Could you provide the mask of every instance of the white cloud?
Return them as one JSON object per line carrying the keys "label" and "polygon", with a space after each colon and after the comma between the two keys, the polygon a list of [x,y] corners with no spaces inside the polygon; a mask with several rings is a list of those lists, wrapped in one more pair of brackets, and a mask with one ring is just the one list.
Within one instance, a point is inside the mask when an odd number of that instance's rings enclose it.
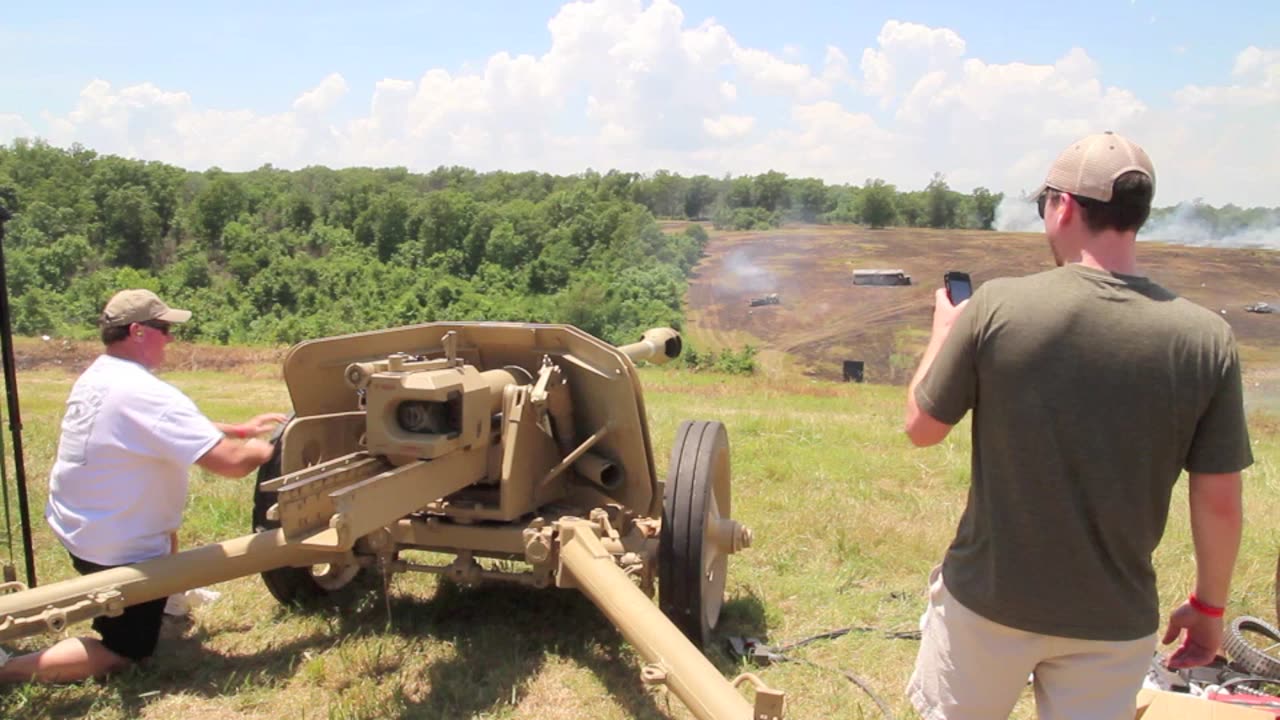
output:
{"label": "white cloud", "polygon": [[[951,29],[889,19],[868,47],[826,47],[821,60],[808,65],[799,53],[775,53],[745,45],[715,19],[692,24],[672,0],[597,0],[566,3],[546,25],[550,42],[540,53],[514,55],[500,50],[454,70],[425,66],[416,78],[384,78],[369,88],[351,87],[340,72],[333,72],[293,99],[287,111],[272,114],[210,107],[196,93],[146,83],[119,88],[102,78],[83,87],[71,112],[35,118],[0,113],[0,140],[38,132],[59,146],[79,142],[98,151],[161,160],[192,168],[248,169],[269,162],[279,167],[371,165],[401,165],[422,171],[442,164],[572,173],[589,167],[724,175],[769,170],[855,183],[877,176],[907,189],[919,189],[939,170],[957,190],[980,185],[1012,194],[1035,187],[1056,152],[1081,135],[1109,128],[1132,136],[1151,151],[1158,173],[1158,203],[1201,197],[1210,203],[1273,204],[1280,166],[1280,48],[1246,47],[1235,57],[1233,71],[1216,84],[1188,85],[1168,97],[1144,97],[1107,81],[1107,70],[1084,48],[1074,48],[1051,62],[998,62],[968,55],[966,40]],[[338,104],[353,93],[367,102],[355,118],[338,115]]]}
{"label": "white cloud", "polygon": [[748,81],[766,93],[781,95],[790,95],[800,99],[819,98],[828,92],[828,85],[820,79],[815,77],[807,65],[786,62],[765,51],[753,49],[735,48],[733,58],[740,71]]}
{"label": "white cloud", "polygon": [[[865,113],[851,112],[833,101],[824,101],[813,104],[797,106],[792,113],[793,127],[773,133],[770,142],[783,149],[787,155],[795,157],[797,176],[839,177],[845,182],[861,183],[867,175],[890,177],[895,156],[902,151],[902,140],[879,126],[871,116]],[[763,147],[757,147],[761,155],[768,155]]]}
{"label": "white cloud", "polygon": [[0,113],[0,138],[7,138],[29,136],[33,131],[31,125],[21,116],[17,114],[7,113]]}
{"label": "white cloud", "polygon": [[1233,74],[1239,76],[1258,76],[1273,85],[1280,79],[1280,49],[1270,49],[1264,50],[1254,46],[1250,46],[1238,54],[1233,70]]}
{"label": "white cloud", "polygon": [[1104,85],[1098,78],[1098,64],[1082,49],[1073,49],[1051,66],[1020,63],[992,64],[973,58],[922,74],[898,104],[896,130],[910,133],[914,139],[904,160],[916,167],[918,175],[912,186],[922,186],[933,171],[943,172],[951,186],[965,190],[978,186],[1014,193],[1029,191],[1038,185],[1054,156],[1073,139],[1108,128],[1124,133],[1148,108],[1130,92]]}
{"label": "white cloud", "polygon": [[1280,103],[1280,49],[1262,49],[1251,46],[1237,54],[1232,74],[1237,82],[1226,86],[1203,86],[1189,85],[1175,92],[1175,99],[1186,106],[1226,106],[1238,108],[1269,106],[1273,114]]}
{"label": "white cloud", "polygon": [[114,90],[109,82],[95,79],[81,91],[75,108],[64,116],[48,118],[48,139],[54,144],[64,146],[77,142],[100,152],[164,161],[188,167],[205,168],[217,165],[233,169],[252,167],[284,158],[293,159],[305,138],[292,113],[276,115],[257,115],[249,111],[222,111],[196,108],[187,92],[166,92],[149,83]]}
{"label": "white cloud", "polygon": [[853,85],[854,83],[847,55],[837,47],[828,46],[825,53],[822,79],[830,86],[845,84]]}
{"label": "white cloud", "polygon": [[[1237,54],[1229,84],[1207,86],[1187,85],[1174,93],[1175,106],[1169,111],[1157,114],[1142,129],[1148,140],[1147,147],[1157,165],[1157,202],[1166,204],[1199,198],[1216,205],[1231,202],[1241,205],[1277,205],[1275,189],[1280,179],[1280,48],[1261,48],[1250,46]],[[1170,159],[1164,166],[1174,170],[1162,170],[1161,157]]]}
{"label": "white cloud", "polygon": [[934,28],[914,23],[889,20],[882,28],[877,40],[879,48],[868,48],[863,51],[861,63],[866,93],[892,102],[898,93],[915,85],[921,77],[931,72],[948,70],[957,66],[964,55],[966,46],[964,40],[952,30],[944,28]]}
{"label": "white cloud", "polygon": [[324,78],[318,86],[304,93],[293,102],[293,109],[300,112],[313,113],[322,113],[333,107],[347,92],[349,88],[343,76],[337,73],[332,73]]}
{"label": "white cloud", "polygon": [[714,119],[706,117],[703,121],[703,127],[711,137],[722,140],[740,137],[747,135],[755,125],[755,117],[723,114]]}

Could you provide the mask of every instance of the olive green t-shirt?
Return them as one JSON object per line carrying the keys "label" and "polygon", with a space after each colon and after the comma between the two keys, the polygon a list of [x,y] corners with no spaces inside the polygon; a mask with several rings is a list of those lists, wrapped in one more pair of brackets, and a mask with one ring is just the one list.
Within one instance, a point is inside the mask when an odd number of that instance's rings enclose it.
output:
{"label": "olive green t-shirt", "polygon": [[1164,533],[1173,486],[1183,470],[1200,473],[1235,473],[1253,463],[1243,406],[1239,358],[1231,329],[1221,317],[1145,279],[1070,265],[1030,276],[989,281],[976,291],[915,394],[920,409],[941,422],[954,425],[973,409],[971,484],[966,508],[944,561],[943,578],[950,592],[966,607],[1000,624],[1042,634],[1097,640],[1135,640],[1158,630],[1159,606],[1151,555]]}

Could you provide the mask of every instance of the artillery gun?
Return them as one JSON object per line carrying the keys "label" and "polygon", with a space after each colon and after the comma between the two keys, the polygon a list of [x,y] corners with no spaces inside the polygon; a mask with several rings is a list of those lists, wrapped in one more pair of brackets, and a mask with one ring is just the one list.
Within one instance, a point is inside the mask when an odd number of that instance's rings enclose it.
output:
{"label": "artillery gun", "polygon": [[[731,518],[730,461],[726,428],[714,421],[684,421],[677,432],[665,483],[658,478],[635,361],[666,362],[681,353],[681,336],[669,328],[652,329],[635,343],[615,348],[571,326],[508,323],[432,323],[302,342],[289,350],[283,369],[295,414],[273,439],[275,454],[260,470],[254,494],[253,534],[171,555],[31,589],[0,595],[0,642],[46,630],[61,632],[69,623],[122,612],[123,607],[258,572],[272,595],[282,602],[309,604],[335,600],[370,573],[430,572],[464,585],[498,581],[581,590],[602,611],[647,662],[640,673],[644,683],[667,685],[699,720],[780,720],[785,697],[748,673],[728,682],[702,653],[722,608],[729,555],[751,545],[751,531]],[[408,559],[416,549],[454,556],[448,564],[428,565]],[[755,685],[754,706],[734,688],[746,680]],[[483,566],[478,559],[514,561]]]}

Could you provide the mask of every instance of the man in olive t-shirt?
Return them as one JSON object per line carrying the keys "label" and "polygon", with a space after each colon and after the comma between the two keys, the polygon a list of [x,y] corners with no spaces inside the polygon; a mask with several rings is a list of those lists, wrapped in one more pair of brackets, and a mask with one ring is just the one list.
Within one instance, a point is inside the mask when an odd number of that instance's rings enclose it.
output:
{"label": "man in olive t-shirt", "polygon": [[1211,662],[1222,639],[1222,615],[1240,536],[1240,471],[1252,462],[1243,408],[1239,358],[1232,333],[1225,320],[1142,277],[1136,265],[1136,233],[1147,217],[1154,190],[1154,172],[1144,151],[1121,136],[1108,133],[1083,138],[1058,157],[1038,198],[1057,269],[1022,278],[992,280],[957,308],[939,290],[932,339],[908,392],[907,433],[917,445],[935,444],[972,408],[972,470],[968,503],[931,591],[922,646],[908,693],[923,717],[948,719],[1007,717],[1032,672],[1041,718],[1133,718],[1134,699],[1153,652],[1160,611],[1151,556],[1163,536],[1173,486],[1184,468],[1189,474],[1192,525],[1197,559],[1197,584],[1187,603],[1173,613],[1164,641],[1187,635],[1169,662],[1173,668]]}

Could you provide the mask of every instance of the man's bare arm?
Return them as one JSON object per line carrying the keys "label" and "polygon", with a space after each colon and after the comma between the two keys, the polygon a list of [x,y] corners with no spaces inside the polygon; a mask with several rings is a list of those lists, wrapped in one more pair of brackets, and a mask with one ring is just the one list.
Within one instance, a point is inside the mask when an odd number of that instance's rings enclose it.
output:
{"label": "man's bare arm", "polygon": [[940,338],[936,333],[931,338],[920,364],[908,387],[906,415],[904,429],[912,443],[918,447],[930,446],[941,442],[949,433],[953,426],[944,423],[934,418],[920,408],[916,400],[916,388],[928,372],[941,348],[945,336]]}
{"label": "man's bare arm", "polygon": [[[1241,473],[1219,474],[1189,473],[1189,508],[1196,562],[1196,584],[1194,592],[1197,599],[1206,605],[1222,608],[1227,604],[1232,576],[1240,544],[1243,522]],[[1170,668],[1190,667],[1207,664],[1215,659],[1223,637],[1223,618],[1207,615],[1186,602],[1173,612],[1163,640],[1167,645],[1186,630],[1182,644],[1169,659]]]}
{"label": "man's bare arm", "polygon": [[228,423],[214,422],[215,427],[224,434],[240,438],[247,438],[262,435],[274,430],[276,426],[287,422],[288,417],[281,413],[265,413],[256,416],[243,423]]}
{"label": "man's bare arm", "polygon": [[227,477],[238,478],[248,474],[269,460],[274,451],[273,446],[268,442],[254,438],[244,441],[239,441],[225,438],[196,461],[197,465],[213,473]]}
{"label": "man's bare arm", "polygon": [[914,445],[920,447],[930,446],[942,441],[953,427],[934,418],[922,410],[918,405],[916,399],[916,388],[927,374],[944,344],[964,303],[958,306],[953,306],[944,289],[938,289],[935,294],[935,308],[930,339],[920,363],[908,387],[906,413],[904,429],[909,438]]}
{"label": "man's bare arm", "polygon": [[1231,579],[1241,539],[1243,521],[1241,472],[1222,474],[1190,473],[1189,478],[1190,519],[1196,556],[1197,576],[1195,592],[1198,599],[1210,605],[1222,607],[1227,603]]}

